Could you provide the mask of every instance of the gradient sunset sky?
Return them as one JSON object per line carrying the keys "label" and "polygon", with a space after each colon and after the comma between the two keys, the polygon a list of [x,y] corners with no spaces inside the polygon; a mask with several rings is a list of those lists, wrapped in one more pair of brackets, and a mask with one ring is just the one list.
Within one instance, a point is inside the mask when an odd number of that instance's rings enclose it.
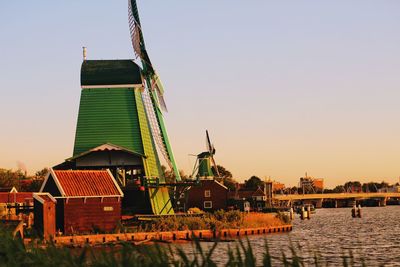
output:
{"label": "gradient sunset sky", "polygon": [[[254,174],[262,178],[269,177],[294,186],[306,171],[311,176],[325,178],[328,188],[349,180],[398,182],[400,174],[400,1],[315,1],[241,1],[235,0],[169,1],[139,0],[138,5],[147,48],[153,63],[164,83],[169,111],[165,116],[169,134],[179,167],[187,173],[191,172],[195,159],[187,155],[201,153],[205,148],[205,129],[209,130],[217,151],[216,160],[232,172],[240,182]],[[49,1],[0,1],[0,64],[1,92],[0,167],[17,169],[17,162],[24,163],[30,173],[59,163],[72,155],[80,93],[80,66],[82,62],[82,45],[88,48],[88,59],[117,59],[133,58],[128,25],[126,0],[111,1],[97,0]]]}

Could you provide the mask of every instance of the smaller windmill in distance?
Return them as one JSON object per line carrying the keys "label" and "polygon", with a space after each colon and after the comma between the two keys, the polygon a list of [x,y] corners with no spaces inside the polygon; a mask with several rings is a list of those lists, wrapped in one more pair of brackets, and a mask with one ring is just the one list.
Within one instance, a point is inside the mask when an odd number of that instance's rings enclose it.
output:
{"label": "smaller windmill in distance", "polygon": [[207,151],[201,153],[197,155],[197,157],[196,162],[194,166],[193,173],[194,175],[197,171],[196,177],[197,179],[201,177],[219,177],[220,175],[214,157],[216,151],[214,145],[211,143],[209,135],[208,130],[206,130],[206,143]]}

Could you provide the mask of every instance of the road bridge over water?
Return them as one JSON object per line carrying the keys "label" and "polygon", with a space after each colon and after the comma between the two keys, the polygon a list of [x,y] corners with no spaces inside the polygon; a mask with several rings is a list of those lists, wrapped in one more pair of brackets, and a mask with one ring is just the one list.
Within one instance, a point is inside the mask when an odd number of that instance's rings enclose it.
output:
{"label": "road bridge over water", "polygon": [[365,193],[362,192],[358,193],[332,193],[310,194],[289,194],[285,195],[275,194],[273,198],[278,201],[288,201],[292,202],[297,201],[309,201],[314,200],[318,202],[317,206],[322,206],[322,201],[327,200],[354,200],[375,199],[379,199],[380,203],[380,206],[385,206],[387,199],[392,198],[400,198],[400,192],[383,192]]}

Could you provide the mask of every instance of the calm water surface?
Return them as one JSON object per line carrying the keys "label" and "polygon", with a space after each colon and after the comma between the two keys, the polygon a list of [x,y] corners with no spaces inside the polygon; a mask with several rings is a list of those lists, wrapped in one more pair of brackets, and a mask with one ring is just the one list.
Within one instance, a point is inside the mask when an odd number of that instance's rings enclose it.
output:
{"label": "calm water surface", "polygon": [[[352,251],[354,260],[361,263],[362,258],[367,266],[400,266],[400,206],[389,206],[387,207],[374,207],[362,209],[362,218],[351,218],[351,209],[347,208],[329,209],[320,209],[312,216],[310,220],[301,221],[297,216],[293,223],[293,231],[289,233],[264,235],[265,236],[249,236],[249,241],[251,244],[254,252],[261,264],[262,256],[265,251],[264,241],[267,240],[270,250],[270,254],[278,259],[282,257],[282,250],[287,256],[291,255],[290,248],[290,244],[295,247],[299,255],[307,265],[315,266],[315,253],[317,253],[323,265],[334,266],[343,266],[343,256],[349,255],[349,250]],[[227,248],[237,246],[232,242],[218,244],[213,256],[214,260],[222,265],[227,262]],[[193,253],[192,245],[188,244],[180,245],[188,254]],[[201,243],[204,248],[213,244],[205,243]],[[274,265],[279,266],[279,262],[277,259]]]}

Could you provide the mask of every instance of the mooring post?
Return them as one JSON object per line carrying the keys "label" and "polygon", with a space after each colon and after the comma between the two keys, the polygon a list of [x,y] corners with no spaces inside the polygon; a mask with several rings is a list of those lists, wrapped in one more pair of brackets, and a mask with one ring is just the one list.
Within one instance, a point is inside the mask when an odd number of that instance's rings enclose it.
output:
{"label": "mooring post", "polygon": [[361,218],[361,206],[359,203],[357,210],[357,217]]}
{"label": "mooring post", "polygon": [[305,219],[305,212],[304,207],[301,207],[300,217],[302,221],[303,220]]}
{"label": "mooring post", "polygon": [[357,206],[353,205],[351,212],[353,218],[357,217],[356,216],[356,207]]}
{"label": "mooring post", "polygon": [[382,207],[386,206],[386,199],[387,201],[386,197],[382,197],[384,198],[379,199],[379,206]]}

